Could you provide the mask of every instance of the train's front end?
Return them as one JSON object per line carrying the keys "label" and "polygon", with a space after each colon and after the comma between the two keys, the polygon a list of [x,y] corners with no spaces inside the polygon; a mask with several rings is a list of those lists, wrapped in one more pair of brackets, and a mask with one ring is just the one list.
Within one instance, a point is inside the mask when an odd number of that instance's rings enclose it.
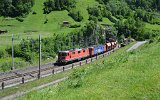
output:
{"label": "train's front end", "polygon": [[64,64],[68,62],[67,58],[69,54],[69,51],[60,51],[58,54],[58,58],[57,63],[62,64]]}

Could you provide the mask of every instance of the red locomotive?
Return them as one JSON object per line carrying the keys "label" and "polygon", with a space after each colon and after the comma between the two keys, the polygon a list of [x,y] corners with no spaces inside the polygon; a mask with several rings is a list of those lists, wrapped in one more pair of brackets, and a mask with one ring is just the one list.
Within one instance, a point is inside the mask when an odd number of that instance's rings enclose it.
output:
{"label": "red locomotive", "polygon": [[58,55],[58,62],[61,63],[66,63],[74,61],[83,59],[87,57],[89,57],[89,49],[87,48],[85,49],[76,49],[64,51],[60,51]]}

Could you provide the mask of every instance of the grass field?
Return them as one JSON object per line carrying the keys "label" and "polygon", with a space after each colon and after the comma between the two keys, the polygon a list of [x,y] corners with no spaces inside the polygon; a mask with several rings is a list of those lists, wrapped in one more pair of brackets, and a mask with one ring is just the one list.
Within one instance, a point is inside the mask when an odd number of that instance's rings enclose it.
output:
{"label": "grass field", "polygon": [[81,81],[80,80],[81,84],[79,87],[70,87],[71,83],[75,84],[79,78],[71,79],[67,81],[63,82],[57,86],[52,86],[45,89],[44,90],[36,91],[30,93],[21,98],[22,99],[26,100],[31,99],[29,100],[42,99],[50,99],[62,100],[66,99],[73,100],[77,99],[80,100],[92,100],[121,99],[125,100],[132,99],[160,99],[160,67],[159,62],[160,58],[159,54],[160,54],[159,48],[160,50],[160,44],[154,43],[152,44],[147,44],[143,46],[138,50],[128,53],[124,52],[124,50],[120,50],[116,52],[112,55],[106,58],[103,65],[102,61],[104,60],[99,60],[86,66],[86,68],[82,71],[78,70],[77,72],[82,72],[80,77]]}
{"label": "grass field", "polygon": [[68,75],[73,71],[71,70],[67,71],[63,72],[65,73],[61,73],[54,75],[49,76],[46,78],[47,77],[39,79],[29,82],[25,83],[26,84],[21,84],[13,87],[4,89],[3,92],[1,89],[0,94],[0,98],[3,97],[8,96],[6,95],[11,95],[11,94],[23,92],[28,91],[33,88],[37,86],[38,86],[49,83],[50,82],[51,82],[64,77]]}
{"label": "grass field", "polygon": [[[62,78],[66,76],[69,76],[73,71],[79,69],[77,70],[86,69],[87,66],[91,64],[89,64],[81,67],[76,67],[78,68],[71,70],[63,72],[65,73],[61,73],[54,75],[52,75],[48,77],[42,78],[39,80],[37,80],[23,84],[19,85],[9,88],[5,89],[2,91],[0,91],[0,97],[4,97],[5,96],[10,95],[16,92],[17,94],[17,92],[26,91],[32,89],[32,88],[46,83],[51,82],[57,79]],[[133,43],[129,45],[124,48],[122,48],[119,50],[118,51],[119,53],[118,54],[123,51],[128,49],[130,46],[134,44],[135,43]],[[111,56],[115,55],[113,54],[111,55],[109,56]]]}
{"label": "grass field", "polygon": [[154,24],[156,25],[154,25],[147,23],[146,22],[145,28],[152,30],[160,30],[160,25]]}
{"label": "grass field", "polygon": [[[9,47],[11,47],[11,42],[12,44],[11,37],[13,33],[14,35],[14,43],[15,45],[20,43],[22,39],[37,39],[39,36],[39,34],[42,34],[42,38],[50,37],[53,35],[57,34],[68,33],[80,28],[75,28],[61,27],[61,25],[63,22],[64,21],[68,21],[72,24],[81,24],[81,26],[85,25],[88,21],[89,15],[87,9],[89,7],[91,7],[97,5],[101,5],[95,0],[77,0],[76,7],[75,9],[81,12],[84,19],[83,18],[82,22],[75,22],[69,15],[68,17],[68,12],[67,10],[61,11],[54,11],[47,15],[43,14],[43,2],[47,0],[35,0],[35,4],[32,9],[32,11],[30,14],[25,17],[23,22],[20,22],[15,19],[17,18],[8,18],[0,17],[0,30],[8,30],[8,33],[0,35],[0,50],[4,50]],[[146,24],[146,28],[150,30],[151,29],[160,30],[159,25],[156,25]],[[107,18],[103,18],[103,21],[98,23],[102,24],[104,24],[115,25]],[[1,59],[0,60],[0,66],[3,62],[4,61],[8,61],[9,65],[11,57],[9,56],[8,56]],[[15,60],[18,61],[16,62],[20,61],[24,62],[24,60],[19,58]],[[48,20],[48,21],[45,25],[44,23],[47,18]],[[37,12],[35,13],[37,14],[32,14],[32,12]],[[115,18],[114,15],[113,18]],[[35,64],[37,63],[35,62],[34,62]],[[27,64],[29,67],[28,63]],[[24,66],[26,65],[25,63]],[[1,68],[0,70],[1,72]]]}
{"label": "grass field", "polygon": [[[81,23],[75,22],[69,15],[68,17],[68,12],[67,10],[61,11],[54,11],[47,15],[43,14],[43,2],[47,0],[35,0],[35,4],[32,9],[32,11],[30,14],[25,17],[23,22],[20,22],[15,19],[17,18],[8,18],[0,17],[0,30],[6,30],[9,32],[6,34],[1,34],[0,37],[0,50],[4,50],[9,47],[11,47],[12,39],[12,34],[14,34],[14,43],[15,45],[20,43],[22,39],[37,39],[39,36],[39,34],[42,34],[42,38],[50,37],[55,34],[59,34],[72,32],[73,31],[77,29],[75,28],[61,27],[63,21],[68,21],[72,24],[77,24],[75,23],[81,24],[81,26],[85,25],[88,21],[89,15],[87,9],[88,6],[93,6],[99,4],[93,0],[87,0],[89,1],[83,0],[77,0],[77,4],[75,9],[80,11],[81,12],[83,17],[84,17],[83,21]],[[8,64],[11,64],[11,57],[8,56],[0,60],[0,66],[5,63],[4,62],[5,60],[6,64],[8,60]],[[18,58],[17,60],[16,58],[16,62],[20,62],[20,61],[24,62],[23,59]],[[30,66],[27,62],[27,65],[25,64],[22,66],[21,67],[25,66]],[[48,20],[48,21],[45,25],[44,23],[47,18]],[[104,22],[107,23],[107,22],[112,23],[108,20]],[[37,14],[32,14],[32,12],[37,12],[35,13]],[[1,69],[0,67],[0,71],[2,71]],[[35,64],[37,63],[35,62],[34,62]]]}
{"label": "grass field", "polygon": [[[76,29],[72,28],[64,27],[60,27],[63,22],[64,21],[68,21],[72,24],[77,23],[69,16],[68,15],[68,11],[64,10],[65,11],[54,11],[47,15],[43,14],[43,2],[47,0],[35,0],[35,4],[32,9],[32,11],[36,12],[38,14],[32,14],[32,12],[24,18],[23,17],[24,21],[22,22],[17,21],[15,18],[8,18],[0,17],[0,30],[8,30],[9,33],[8,34],[0,35],[0,48],[5,48],[6,46],[10,46],[11,42],[11,34],[15,34],[19,38],[14,42],[18,44],[21,40],[21,39],[32,38],[38,38],[38,34],[42,34],[44,39],[44,37],[49,37],[54,33],[60,34],[63,33],[68,33]],[[83,0],[77,0],[77,4],[75,9],[79,10],[84,18],[82,22],[79,24],[83,25],[88,22],[89,14],[88,16],[87,7],[89,6],[93,6],[97,4],[99,4],[93,0],[87,0],[89,1]],[[48,21],[45,25],[44,23],[47,18],[48,20]],[[106,20],[105,22],[107,22]]]}

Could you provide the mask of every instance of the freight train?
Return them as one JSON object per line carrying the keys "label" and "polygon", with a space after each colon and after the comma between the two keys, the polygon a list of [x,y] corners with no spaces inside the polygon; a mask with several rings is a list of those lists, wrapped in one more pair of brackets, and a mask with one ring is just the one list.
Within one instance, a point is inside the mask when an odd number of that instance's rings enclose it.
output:
{"label": "freight train", "polygon": [[95,45],[90,47],[84,48],[73,49],[69,50],[61,51],[58,52],[58,57],[57,64],[66,64],[70,63],[84,59],[98,55],[109,51],[117,47],[117,41],[113,41],[115,42],[108,42],[103,45],[104,44],[100,45]]}

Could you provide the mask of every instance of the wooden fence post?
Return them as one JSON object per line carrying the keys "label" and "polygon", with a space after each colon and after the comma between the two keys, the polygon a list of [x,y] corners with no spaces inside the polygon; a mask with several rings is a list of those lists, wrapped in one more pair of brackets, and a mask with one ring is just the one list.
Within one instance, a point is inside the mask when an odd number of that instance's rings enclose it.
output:
{"label": "wooden fence post", "polygon": [[24,77],[22,77],[22,84],[24,84]]}
{"label": "wooden fence post", "polygon": [[52,73],[53,75],[55,72],[53,68]]}
{"label": "wooden fence post", "polygon": [[74,68],[74,64],[72,64],[72,70]]}
{"label": "wooden fence post", "polygon": [[2,82],[2,89],[4,89],[4,82]]}

